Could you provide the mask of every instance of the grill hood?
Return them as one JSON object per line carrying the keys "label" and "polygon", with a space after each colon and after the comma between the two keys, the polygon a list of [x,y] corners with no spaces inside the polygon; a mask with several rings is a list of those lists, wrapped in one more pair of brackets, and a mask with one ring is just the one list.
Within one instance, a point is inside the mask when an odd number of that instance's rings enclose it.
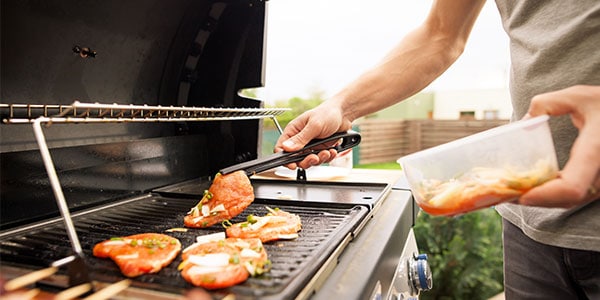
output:
{"label": "grill hood", "polygon": [[2,103],[37,103],[70,104],[75,98],[85,102],[132,103],[154,105],[236,106],[241,100],[237,95],[238,89],[263,86],[263,54],[265,15],[265,1],[151,0],[126,1],[54,0],[7,0],[2,2]]}
{"label": "grill hood", "polygon": [[[262,86],[266,5],[265,1],[149,0],[130,1],[30,0],[2,0],[1,5],[1,88],[0,103],[5,105],[22,103],[28,105],[69,105],[75,101],[159,106],[261,108],[263,102],[239,96],[240,89]],[[82,209],[100,203],[141,193],[189,179],[212,176],[221,168],[256,157],[261,140],[259,131],[261,119],[237,121],[141,123],[129,122],[102,124],[53,124],[43,130],[70,209]],[[31,126],[27,124],[7,124],[0,124],[1,185],[0,230],[58,215],[47,176]],[[4,121],[10,113],[4,105],[0,113]],[[45,113],[45,108],[33,109],[34,115]]]}

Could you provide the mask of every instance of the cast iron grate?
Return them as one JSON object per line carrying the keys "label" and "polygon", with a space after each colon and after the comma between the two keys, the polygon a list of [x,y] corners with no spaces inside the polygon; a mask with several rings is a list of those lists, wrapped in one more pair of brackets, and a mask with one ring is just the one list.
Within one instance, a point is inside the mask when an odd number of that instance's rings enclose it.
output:
{"label": "cast iron grate", "polygon": [[[272,262],[272,271],[259,277],[251,278],[244,283],[228,289],[212,292],[216,295],[236,294],[237,299],[266,298],[289,299],[300,293],[332,253],[360,222],[364,221],[368,211],[364,206],[354,206],[346,208],[331,208],[295,206],[288,206],[279,203],[271,205],[299,215],[302,220],[303,227],[298,239],[266,243],[265,247]],[[168,234],[179,239],[184,249],[195,241],[196,236],[225,230],[219,224],[207,229],[190,229],[186,232],[176,232],[166,233],[165,230],[176,227],[183,227],[183,218],[191,206],[195,205],[197,200],[180,198],[170,198],[154,195],[150,195],[138,199],[125,201],[117,205],[75,214],[73,220],[85,255],[85,259],[93,280],[110,283],[124,279],[116,265],[110,259],[100,259],[92,256],[92,248],[96,243],[112,237],[147,232],[158,232]],[[67,235],[60,220],[54,223],[33,227],[21,232],[4,236],[0,241],[0,261],[5,265],[34,270],[45,267],[55,261],[71,254],[71,249]],[[179,294],[193,287],[182,278],[177,268],[182,259],[179,255],[176,260],[158,273],[135,277],[132,285],[141,288]],[[240,222],[245,220],[248,214],[263,215],[267,213],[264,203],[269,201],[262,200],[260,204],[255,202],[231,222]]]}

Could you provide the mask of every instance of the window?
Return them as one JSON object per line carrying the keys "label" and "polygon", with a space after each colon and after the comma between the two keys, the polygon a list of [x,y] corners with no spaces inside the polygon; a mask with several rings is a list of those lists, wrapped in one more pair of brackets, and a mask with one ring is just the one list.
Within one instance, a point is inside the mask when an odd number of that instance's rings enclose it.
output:
{"label": "window", "polygon": [[475,111],[460,111],[460,114],[459,119],[462,120],[475,120]]}

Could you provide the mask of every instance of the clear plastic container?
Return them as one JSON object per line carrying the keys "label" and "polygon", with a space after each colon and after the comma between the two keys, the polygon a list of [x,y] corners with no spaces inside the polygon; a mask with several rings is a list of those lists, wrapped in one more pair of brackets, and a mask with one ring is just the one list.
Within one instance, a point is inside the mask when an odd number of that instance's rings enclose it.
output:
{"label": "clear plastic container", "polygon": [[401,165],[416,202],[424,211],[432,215],[454,216],[507,201],[513,201],[530,189],[556,177],[558,173],[558,166],[552,138],[548,123],[549,116],[541,116],[530,119],[514,122],[399,158],[398,161]]}

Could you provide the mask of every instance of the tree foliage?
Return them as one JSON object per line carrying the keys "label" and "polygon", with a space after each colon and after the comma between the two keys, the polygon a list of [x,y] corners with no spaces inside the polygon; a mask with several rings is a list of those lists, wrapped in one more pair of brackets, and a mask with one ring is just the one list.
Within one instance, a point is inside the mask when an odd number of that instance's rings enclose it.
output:
{"label": "tree foliage", "polygon": [[453,218],[445,217],[435,217],[421,212],[414,227],[415,235],[421,253],[427,253],[433,277],[433,290],[421,294],[421,299],[427,300],[432,299],[440,300],[453,299],[468,299],[472,300],[487,299],[503,291],[501,218],[494,209],[485,209]]}
{"label": "tree foliage", "polygon": [[[308,98],[295,97],[285,100],[280,100],[275,102],[275,105],[269,107],[290,108],[290,110],[277,117],[278,121],[283,128],[292,120],[298,116],[302,113],[315,107],[325,101],[324,97],[324,93],[321,91],[315,91],[310,94]],[[265,126],[270,127],[270,124],[265,123]]]}
{"label": "tree foliage", "polygon": [[244,89],[240,91],[240,94],[245,97],[250,98],[257,98],[257,89],[255,88],[247,88],[249,89]]}

